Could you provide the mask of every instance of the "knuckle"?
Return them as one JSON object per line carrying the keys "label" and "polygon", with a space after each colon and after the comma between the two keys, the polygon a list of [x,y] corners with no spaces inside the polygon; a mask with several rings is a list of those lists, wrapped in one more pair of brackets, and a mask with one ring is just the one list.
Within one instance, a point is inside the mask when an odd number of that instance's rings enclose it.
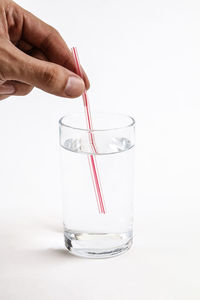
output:
{"label": "knuckle", "polygon": [[58,71],[56,67],[55,66],[53,67],[46,67],[42,72],[42,76],[41,74],[42,80],[47,86],[49,86],[53,85],[57,77],[58,73]]}
{"label": "knuckle", "polygon": [[50,37],[56,35],[60,35],[59,31],[55,28],[53,26],[49,25],[49,32],[48,37]]}
{"label": "knuckle", "polygon": [[52,39],[53,41],[55,37],[56,36],[60,36],[59,32],[53,27],[49,25],[48,26],[49,31],[48,33],[42,42],[40,46],[40,48],[44,51],[48,51],[48,50],[51,46]]}
{"label": "knuckle", "polygon": [[55,28],[53,27],[51,27],[52,34],[56,35],[60,35],[59,31]]}

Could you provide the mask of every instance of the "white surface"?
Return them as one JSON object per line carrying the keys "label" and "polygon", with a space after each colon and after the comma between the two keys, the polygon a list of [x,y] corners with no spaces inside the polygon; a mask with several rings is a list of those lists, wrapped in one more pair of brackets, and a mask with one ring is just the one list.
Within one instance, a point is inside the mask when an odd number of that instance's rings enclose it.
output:
{"label": "white surface", "polygon": [[200,169],[199,155],[200,151],[199,133],[200,123],[200,41],[199,37],[200,19],[200,2],[196,0],[140,1],[105,0],[41,1],[18,1],[23,6],[57,28],[69,44],[78,46],[82,63],[87,71],[91,80],[90,98],[96,109],[127,113],[133,115],[137,121],[136,174],[135,227],[135,244],[133,249],[125,255],[110,260],[87,260],[70,257],[64,250],[62,231],[62,207],[60,197],[60,186],[58,148],[58,118],[70,111],[76,111],[82,100],[67,100],[48,95],[35,89],[28,97],[14,97],[0,103],[0,246],[0,299],[5,300],[17,299],[44,300],[66,299],[75,300],[119,300],[123,299],[130,300],[196,300],[200,298],[200,261],[199,257],[200,247],[199,235],[200,231],[200,191],[199,187]]}

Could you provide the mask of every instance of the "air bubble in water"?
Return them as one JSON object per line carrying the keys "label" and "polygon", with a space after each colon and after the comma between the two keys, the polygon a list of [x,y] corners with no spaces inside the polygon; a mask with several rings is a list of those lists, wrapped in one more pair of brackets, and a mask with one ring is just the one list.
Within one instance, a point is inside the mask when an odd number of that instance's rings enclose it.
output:
{"label": "air bubble in water", "polygon": [[111,148],[113,152],[119,152],[128,150],[131,146],[131,141],[126,138],[113,138],[112,143],[110,145],[110,150]]}
{"label": "air bubble in water", "polygon": [[81,140],[79,139],[73,139],[71,138],[67,140],[64,143],[64,147],[68,150],[75,152],[80,152],[81,150]]}

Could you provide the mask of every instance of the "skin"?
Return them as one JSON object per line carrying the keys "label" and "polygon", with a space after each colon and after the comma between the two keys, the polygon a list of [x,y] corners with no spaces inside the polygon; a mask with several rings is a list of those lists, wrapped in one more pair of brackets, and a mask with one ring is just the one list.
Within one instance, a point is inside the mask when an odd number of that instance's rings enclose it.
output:
{"label": "skin", "polygon": [[87,76],[83,70],[83,80],[76,74],[76,70],[71,52],[57,30],[42,21],[29,12],[25,10],[14,2],[9,0],[0,0],[0,101],[12,95],[17,95],[21,96],[26,95],[35,87],[57,96],[73,98],[81,95],[85,88],[89,89],[89,82]]}

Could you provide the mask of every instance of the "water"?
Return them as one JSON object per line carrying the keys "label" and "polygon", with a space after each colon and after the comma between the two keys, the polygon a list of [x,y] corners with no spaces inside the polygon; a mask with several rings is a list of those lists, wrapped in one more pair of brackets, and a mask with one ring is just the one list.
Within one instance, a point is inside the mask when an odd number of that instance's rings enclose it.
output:
{"label": "water", "polygon": [[61,161],[63,186],[64,220],[64,225],[65,243],[68,250],[73,254],[86,257],[109,257],[117,255],[129,249],[132,243],[133,201],[133,191],[134,181],[133,177],[134,163],[134,148],[132,143],[129,139],[122,137],[115,137],[102,141],[96,141],[97,151],[102,154],[95,154],[104,198],[106,206],[106,215],[99,213],[87,157],[91,150],[91,146],[87,140],[69,138],[63,142],[61,149]]}

